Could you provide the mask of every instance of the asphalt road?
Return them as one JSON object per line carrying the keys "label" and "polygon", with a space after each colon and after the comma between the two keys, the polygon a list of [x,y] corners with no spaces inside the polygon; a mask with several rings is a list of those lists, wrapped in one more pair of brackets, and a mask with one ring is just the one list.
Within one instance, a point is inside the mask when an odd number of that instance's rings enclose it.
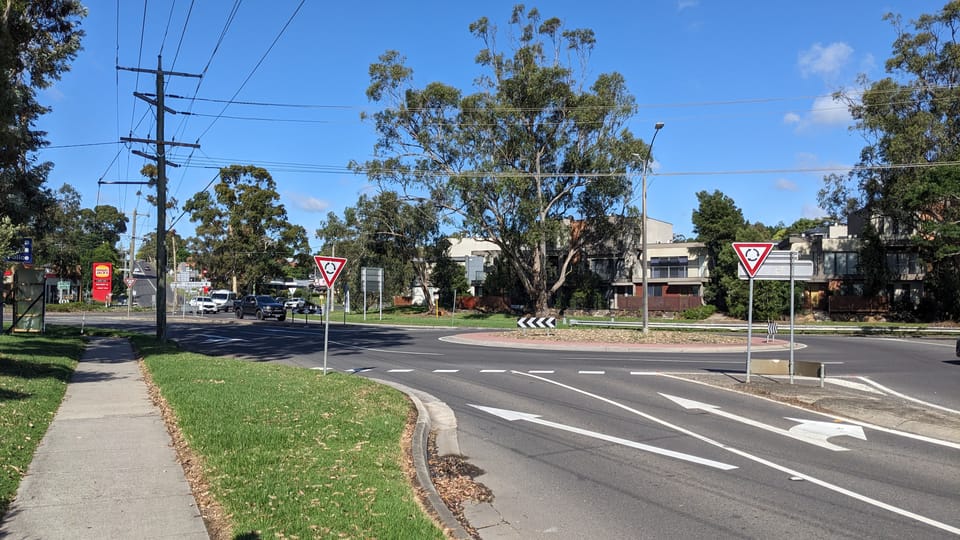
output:
{"label": "asphalt road", "polygon": [[[852,425],[797,408],[668,376],[673,373],[743,371],[744,353],[605,353],[474,347],[439,341],[451,330],[405,329],[331,324],[327,368],[400,383],[431,394],[447,403],[456,414],[461,452],[486,473],[476,478],[494,491],[494,503],[467,512],[485,538],[660,538],[741,537],[856,538],[939,538],[960,536],[960,444],[936,444],[904,435]],[[801,336],[797,359],[828,362],[828,374],[864,384],[873,384],[945,409],[960,410],[960,372],[950,340]],[[323,332],[320,324],[260,322],[238,324],[223,315],[203,320],[170,318],[169,336],[200,352],[316,368],[323,366]],[[786,358],[786,353],[754,353],[754,358]]]}

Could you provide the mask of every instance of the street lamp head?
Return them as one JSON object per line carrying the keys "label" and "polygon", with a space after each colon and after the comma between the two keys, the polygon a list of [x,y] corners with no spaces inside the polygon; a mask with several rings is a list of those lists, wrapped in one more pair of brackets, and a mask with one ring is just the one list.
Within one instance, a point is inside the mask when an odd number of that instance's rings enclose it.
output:
{"label": "street lamp head", "polygon": [[655,125],[655,129],[658,130],[662,129],[664,126],[664,122],[657,122]]}

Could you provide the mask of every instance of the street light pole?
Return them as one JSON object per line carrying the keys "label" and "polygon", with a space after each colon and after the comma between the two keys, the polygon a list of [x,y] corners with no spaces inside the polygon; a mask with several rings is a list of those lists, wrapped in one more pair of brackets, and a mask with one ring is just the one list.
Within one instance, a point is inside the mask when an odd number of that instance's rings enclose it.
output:
{"label": "street light pole", "polygon": [[647,155],[643,162],[642,175],[642,206],[641,210],[642,216],[642,240],[641,264],[642,274],[642,286],[643,290],[642,305],[643,309],[642,318],[642,330],[645,335],[649,332],[648,272],[647,237],[647,177],[648,165],[651,158],[653,145],[659,130],[663,128],[664,122],[656,122],[654,134],[648,147]]}

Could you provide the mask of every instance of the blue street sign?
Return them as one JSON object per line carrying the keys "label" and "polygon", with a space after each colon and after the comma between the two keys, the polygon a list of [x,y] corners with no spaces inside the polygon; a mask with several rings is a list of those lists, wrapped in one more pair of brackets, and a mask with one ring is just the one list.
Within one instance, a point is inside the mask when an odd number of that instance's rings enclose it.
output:
{"label": "blue street sign", "polygon": [[28,264],[33,264],[34,260],[33,257],[32,242],[32,238],[23,238],[22,240],[21,251],[5,259],[8,262],[16,262]]}

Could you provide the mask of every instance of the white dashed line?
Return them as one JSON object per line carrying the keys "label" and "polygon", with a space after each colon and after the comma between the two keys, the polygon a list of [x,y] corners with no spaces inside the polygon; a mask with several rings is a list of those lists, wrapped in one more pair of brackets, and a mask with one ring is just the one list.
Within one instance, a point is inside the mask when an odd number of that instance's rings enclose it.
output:
{"label": "white dashed line", "polygon": [[504,373],[507,371],[504,369],[482,369],[481,368],[480,373]]}
{"label": "white dashed line", "polygon": [[460,371],[457,369],[436,369],[432,371],[434,372],[432,373],[456,373]]}
{"label": "white dashed line", "polygon": [[387,371],[390,373],[408,373],[414,371],[413,369],[391,369]]}
{"label": "white dashed line", "polygon": [[577,374],[587,375],[604,375],[606,371],[597,371],[585,370],[581,370],[577,372],[579,373]]}
{"label": "white dashed line", "polygon": [[556,372],[553,370],[531,370],[527,372],[533,374],[552,374]]}

